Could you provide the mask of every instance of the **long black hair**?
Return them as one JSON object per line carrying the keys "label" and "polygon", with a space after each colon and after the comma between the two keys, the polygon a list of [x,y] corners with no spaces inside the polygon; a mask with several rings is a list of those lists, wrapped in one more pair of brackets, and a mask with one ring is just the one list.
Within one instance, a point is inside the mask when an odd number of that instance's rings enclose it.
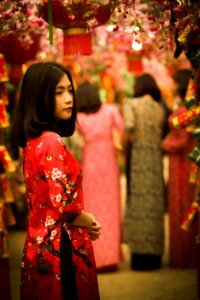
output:
{"label": "long black hair", "polygon": [[[40,136],[43,131],[48,130],[56,132],[62,136],[71,136],[75,130],[76,118],[76,106],[75,93],[71,73],[61,65],[54,62],[39,62],[31,65],[27,70],[23,78],[19,100],[15,110],[13,121],[11,121],[11,133],[12,143],[17,146],[24,148],[26,144],[27,139]],[[73,102],[72,117],[67,120],[57,120],[55,116],[55,89],[63,74],[66,74],[72,86]]]}
{"label": "long black hair", "polygon": [[79,112],[83,112],[87,114],[93,113],[97,112],[100,108],[101,106],[101,102],[97,86],[90,83],[86,81],[78,85],[77,89],[76,89],[77,109]]}
{"label": "long black hair", "polygon": [[151,74],[146,73],[142,75],[135,78],[134,89],[134,97],[141,97],[148,94],[149,95],[157,102],[160,102],[162,98],[161,92],[155,80]]}

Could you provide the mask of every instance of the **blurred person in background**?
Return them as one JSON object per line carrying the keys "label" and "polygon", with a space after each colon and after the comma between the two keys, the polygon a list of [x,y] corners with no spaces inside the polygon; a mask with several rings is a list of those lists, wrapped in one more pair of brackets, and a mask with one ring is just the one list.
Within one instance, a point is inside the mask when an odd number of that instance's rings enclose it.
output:
{"label": "blurred person in background", "polygon": [[123,241],[129,245],[131,256],[131,268],[134,270],[152,270],[160,268],[162,264],[162,260],[164,241],[164,215],[166,208],[165,197],[166,199],[163,171],[163,153],[161,147],[162,139],[165,133],[167,120],[166,107],[163,105],[161,92],[154,78],[149,74],[144,74],[135,78],[134,87],[134,98],[125,100],[124,107],[125,130],[123,136],[123,145],[126,152],[127,178],[127,199],[123,230]]}
{"label": "blurred person in background", "polygon": [[76,91],[78,116],[78,127],[77,129],[83,140],[82,147],[83,189],[83,193],[86,209],[92,210],[95,215],[101,224],[101,238],[93,244],[97,270],[102,271],[115,270],[118,266],[121,260],[120,248],[121,238],[121,207],[120,184],[120,176],[117,158],[117,151],[121,151],[121,143],[120,139],[124,128],[124,122],[122,117],[116,106],[112,104],[102,103],[100,99],[98,87],[88,82],[83,82],[78,87]]}
{"label": "blurred person in background", "polygon": [[[172,268],[190,268],[195,267],[196,262],[195,243],[195,232],[187,232],[181,229],[181,225],[187,215],[188,212],[193,199],[195,185],[189,181],[192,163],[188,156],[194,146],[195,142],[194,138],[191,133],[186,128],[178,130],[171,126],[170,132],[163,141],[162,148],[169,157],[168,200],[169,224],[169,263]],[[188,86],[192,73],[191,69],[179,69],[173,76],[172,92],[174,97],[174,111],[169,117],[169,127],[173,118],[186,111],[186,107],[184,105],[185,98]]]}

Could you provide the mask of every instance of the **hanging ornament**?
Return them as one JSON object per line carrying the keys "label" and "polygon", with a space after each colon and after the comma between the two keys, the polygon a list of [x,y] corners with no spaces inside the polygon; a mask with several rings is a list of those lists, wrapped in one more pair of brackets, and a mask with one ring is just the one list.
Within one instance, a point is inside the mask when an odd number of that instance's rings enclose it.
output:
{"label": "hanging ornament", "polygon": [[4,82],[8,81],[8,78],[6,68],[5,60],[4,55],[0,53],[0,81],[1,83]]}
{"label": "hanging ornament", "polygon": [[0,38],[0,52],[4,55],[6,62],[10,64],[9,77],[9,81],[14,85],[18,85],[23,75],[22,65],[28,61],[34,59],[40,48],[40,35],[38,34],[31,34],[32,42],[27,44],[27,43],[21,41],[18,34],[10,34],[8,35]]}
{"label": "hanging ornament", "polygon": [[10,172],[14,172],[16,169],[16,167],[10,155],[5,146],[6,145],[0,145],[0,157],[1,169],[3,168],[2,172],[0,173]]}
{"label": "hanging ornament", "polygon": [[128,70],[136,76],[140,76],[144,71],[144,67],[142,59],[142,55],[140,51],[130,51],[128,52],[127,53],[127,58]]}
{"label": "hanging ornament", "polygon": [[90,55],[92,52],[92,38],[91,29],[104,24],[108,21],[113,11],[113,5],[111,0],[93,1],[95,0],[73,0],[69,1],[67,0],[43,0],[43,5],[41,9],[42,16],[49,24],[49,36],[51,44],[52,42],[52,26],[62,29],[64,33],[64,55],[71,54],[79,54]]}
{"label": "hanging ornament", "polygon": [[40,42],[40,35],[36,34],[31,35],[32,39],[32,43],[30,44],[23,43],[20,39],[19,36],[14,34],[10,34],[10,35],[5,36],[0,39],[0,52],[3,53],[6,61],[7,62],[13,65],[17,64],[19,65],[24,63],[35,58],[36,55],[39,50]]}
{"label": "hanging ornament", "polygon": [[[0,99],[0,129],[3,128],[9,127],[10,123],[9,125],[9,119],[8,114],[6,110],[6,107],[4,101]],[[0,151],[1,153],[1,149]]]}
{"label": "hanging ornament", "polygon": [[24,74],[24,65],[22,64],[13,64],[15,65],[10,65],[9,71],[8,69],[9,80],[12,85],[17,86],[19,85],[22,78]]}
{"label": "hanging ornament", "polygon": [[177,116],[172,119],[172,123],[171,124],[174,128],[179,129],[187,127],[187,126],[196,122],[199,121],[200,115],[200,106],[197,106],[193,108],[189,110],[188,110]]}
{"label": "hanging ornament", "polygon": [[189,209],[188,213],[181,225],[181,228],[184,230],[189,231],[191,228],[194,222],[194,221],[198,214],[199,206],[198,202],[196,202],[194,201],[191,205]]}
{"label": "hanging ornament", "polygon": [[4,105],[8,105],[9,103],[8,93],[5,83],[0,82],[0,105],[2,101],[4,104]]}

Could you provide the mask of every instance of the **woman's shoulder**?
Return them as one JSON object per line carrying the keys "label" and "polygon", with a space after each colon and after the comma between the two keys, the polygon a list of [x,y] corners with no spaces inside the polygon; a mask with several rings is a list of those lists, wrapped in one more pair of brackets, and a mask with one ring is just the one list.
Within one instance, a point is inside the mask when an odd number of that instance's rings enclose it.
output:
{"label": "woman's shoulder", "polygon": [[55,145],[55,143],[58,143],[64,145],[65,143],[64,144],[64,140],[58,133],[51,131],[44,131],[41,136],[41,140],[49,145]]}
{"label": "woman's shoulder", "polygon": [[146,97],[142,96],[140,97],[135,97],[129,98],[125,98],[125,101],[123,101],[129,104],[129,105],[133,105],[133,107],[136,103],[146,100]]}
{"label": "woman's shoulder", "polygon": [[65,145],[63,138],[58,134],[52,131],[44,131],[39,137],[31,138],[28,140],[27,145],[28,147],[45,148],[55,147],[55,145]]}
{"label": "woman's shoulder", "polygon": [[116,104],[108,103],[103,103],[101,109],[103,110],[101,111],[106,111],[112,113],[118,113],[119,110]]}
{"label": "woman's shoulder", "polygon": [[133,98],[126,98],[123,104],[123,108],[126,110],[128,110],[132,111],[138,108],[139,107],[141,107],[138,105],[142,105],[142,104],[144,100],[144,98],[140,97],[135,98],[137,97]]}

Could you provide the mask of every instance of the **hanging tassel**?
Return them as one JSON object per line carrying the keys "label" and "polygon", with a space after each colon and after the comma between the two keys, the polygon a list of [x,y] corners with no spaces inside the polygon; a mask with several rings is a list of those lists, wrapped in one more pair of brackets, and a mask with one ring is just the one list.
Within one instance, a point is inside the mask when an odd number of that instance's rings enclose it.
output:
{"label": "hanging tassel", "polygon": [[87,32],[87,29],[85,28],[71,28],[64,31],[64,55],[80,54],[87,55],[93,54],[92,53],[92,37],[91,32]]}

